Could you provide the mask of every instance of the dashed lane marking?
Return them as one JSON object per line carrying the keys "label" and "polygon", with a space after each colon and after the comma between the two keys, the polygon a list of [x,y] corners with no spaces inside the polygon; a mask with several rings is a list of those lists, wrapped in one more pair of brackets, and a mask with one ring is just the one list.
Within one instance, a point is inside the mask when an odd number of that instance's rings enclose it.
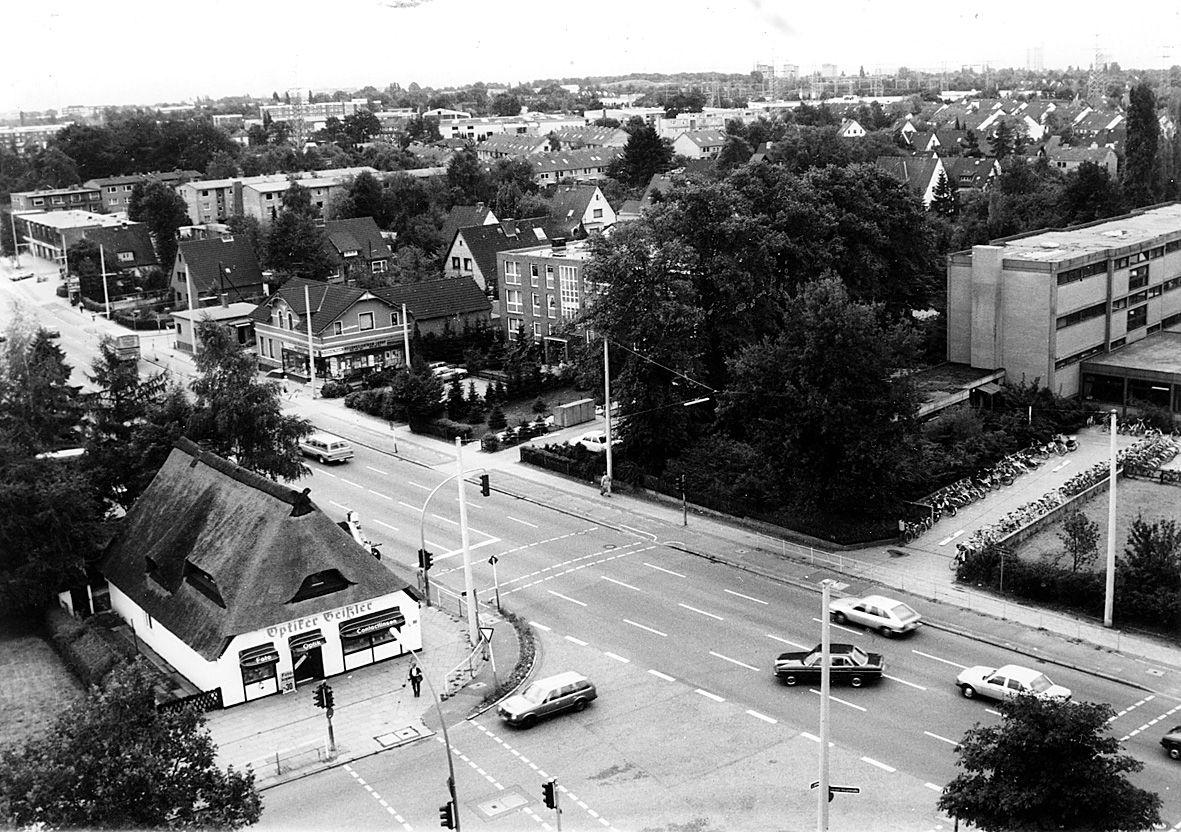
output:
{"label": "dashed lane marking", "polygon": [[932,738],[957,747],[959,746],[959,742],[947,738],[928,731],[923,731],[924,734]]}
{"label": "dashed lane marking", "polygon": [[[604,557],[599,560],[582,563],[576,566],[568,565],[604,554],[604,551],[581,556],[561,563],[552,565],[528,574],[512,579],[501,584],[502,588],[502,595],[505,595],[522,590],[564,575],[654,548],[656,546],[650,546],[636,550],[619,551],[608,557]],[[507,589],[503,588],[507,584],[525,580],[564,566],[570,566],[562,571],[555,572],[522,585]]]}
{"label": "dashed lane marking", "polygon": [[370,470],[380,474],[384,476],[389,476],[389,473],[381,469],[371,466],[365,466]]}
{"label": "dashed lane marking", "polygon": [[[855,709],[862,712],[867,712],[866,708],[841,698],[834,696],[830,694],[829,698],[831,700]],[[821,694],[820,690],[813,688],[810,691],[819,696]]]}
{"label": "dashed lane marking", "polygon": [[770,602],[740,593],[727,589],[723,589],[723,592],[738,597],[763,605],[768,605]]}
{"label": "dashed lane marking", "polygon": [[518,523],[535,529],[540,527],[538,525],[506,514],[506,519],[508,519]]}
{"label": "dashed lane marking", "polygon": [[759,672],[759,668],[750,665],[746,663],[713,651],[709,651],[710,655],[750,670],[752,671]]}
{"label": "dashed lane marking", "polygon": [[440,515],[436,513],[431,513],[431,516],[438,520],[454,525],[459,525],[459,521]]}
{"label": "dashed lane marking", "polygon": [[764,634],[769,638],[776,641],[801,650],[808,650],[810,648],[802,644],[771,634]]}
{"label": "dashed lane marking", "polygon": [[338,478],[337,475],[331,473],[327,471],[321,470],[316,470],[316,474],[325,476],[333,478]]}
{"label": "dashed lane marking", "polygon": [[966,669],[967,666],[920,651],[912,649],[912,653],[936,661],[961,669]]}
{"label": "dashed lane marking", "polygon": [[425,491],[432,491],[432,488],[418,483],[413,481],[406,480],[406,483],[414,487],[421,489]]}
{"label": "dashed lane marking", "polygon": [[389,803],[348,764],[343,765],[345,771],[377,801],[382,808],[386,810],[388,814],[392,816],[397,823],[401,824],[405,832],[413,832],[413,828],[397,810],[391,807]]}
{"label": "dashed lane marking", "polygon": [[551,594],[557,597],[583,607],[588,607],[587,603],[574,599],[552,590],[546,590]]}
{"label": "dashed lane marking", "polygon": [[[479,765],[453,744],[450,747],[450,753],[464,762],[471,768],[479,773],[499,791],[504,791],[505,787],[493,777],[482,770]],[[543,830],[552,831],[552,827],[533,811],[531,807],[525,806],[521,811],[539,824]],[[441,743],[445,742],[442,737],[436,736],[437,741]],[[536,765],[531,764],[532,768],[537,771]],[[524,760],[521,756],[514,751],[514,754]],[[483,729],[477,723],[476,727]]]}
{"label": "dashed lane marking", "polygon": [[887,678],[891,680],[919,690],[926,691],[926,687],[886,674],[882,674]]}
{"label": "dashed lane marking", "polygon": [[1121,743],[1145,731],[1163,720],[1168,718],[1181,709],[1181,705],[1177,705],[1168,711],[1143,724],[1130,732],[1125,736],[1120,738]]}
{"label": "dashed lane marking", "polygon": [[998,711],[993,709],[987,708],[984,710],[988,713],[999,717],[1002,714]]}
{"label": "dashed lane marking", "polygon": [[654,629],[625,618],[622,622],[662,637],[667,637],[666,633]]}
{"label": "dashed lane marking", "polygon": [[779,722],[775,718],[767,716],[756,711],[748,709],[745,712],[749,715],[770,724],[776,724]]}
{"label": "dashed lane marking", "polygon": [[724,620],[722,617],[683,603],[678,602],[678,606],[694,612],[714,619],[720,621]]}
{"label": "dashed lane marking", "polygon": [[669,675],[663,673],[654,669],[649,669],[647,672],[652,675],[665,681],[671,682],[675,682],[677,680],[675,678]]}
{"label": "dashed lane marking", "polygon": [[599,576],[604,580],[638,592],[643,592],[643,590],[633,585],[618,580],[605,575]]}
{"label": "dashed lane marking", "polygon": [[643,565],[662,572],[681,578],[685,578],[688,576],[647,562],[643,562]]}
{"label": "dashed lane marking", "polygon": [[418,506],[412,505],[403,501],[398,501],[398,504],[402,506],[415,512],[420,512],[422,507]]}
{"label": "dashed lane marking", "polygon": [[1152,700],[1156,697],[1151,695],[1150,695],[1132,704],[1118,712],[1108,719],[1108,724]]}
{"label": "dashed lane marking", "polygon": [[694,690],[694,692],[704,697],[716,702],[721,703],[727,701],[722,697],[705,690],[698,688]]}
{"label": "dashed lane marking", "polygon": [[394,499],[387,495],[372,489],[368,489],[369,493],[383,499],[392,501]]}
{"label": "dashed lane marking", "polygon": [[545,625],[539,623],[535,621],[530,620],[529,623],[530,625],[547,632],[551,631],[551,628]]}
{"label": "dashed lane marking", "polygon": [[398,530],[397,528],[382,521],[375,519],[372,521],[392,531],[397,532]]}
{"label": "dashed lane marking", "polygon": [[341,482],[360,489],[364,489],[365,487],[357,483],[342,477],[340,477]]}
{"label": "dashed lane marking", "polygon": [[[834,628],[839,629],[852,634],[857,635],[861,634],[858,630],[835,623],[830,622],[830,626]],[[823,623],[821,619],[813,617],[813,621],[817,623]]]}
{"label": "dashed lane marking", "polygon": [[863,755],[860,760],[888,772],[893,773],[897,771],[897,769],[893,767],[869,757]]}
{"label": "dashed lane marking", "polygon": [[630,663],[630,659],[620,656],[612,652],[604,651],[604,655],[612,659],[621,663]]}
{"label": "dashed lane marking", "polygon": [[566,635],[564,639],[580,646],[588,646],[588,642],[582,640],[572,636]]}
{"label": "dashed lane marking", "polygon": [[348,507],[338,502],[333,500],[329,500],[330,504],[347,511]]}
{"label": "dashed lane marking", "polygon": [[943,787],[933,783],[925,782],[924,786],[929,789],[936,792],[942,793]]}

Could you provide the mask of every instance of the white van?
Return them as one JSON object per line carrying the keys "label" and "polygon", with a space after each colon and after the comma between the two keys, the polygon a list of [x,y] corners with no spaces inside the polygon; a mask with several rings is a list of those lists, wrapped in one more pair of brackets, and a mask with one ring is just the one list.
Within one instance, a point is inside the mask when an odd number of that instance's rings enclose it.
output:
{"label": "white van", "polygon": [[346,461],[354,456],[353,448],[348,441],[334,435],[322,432],[316,432],[299,441],[299,447],[304,456],[312,457],[325,464],[331,462],[342,462]]}

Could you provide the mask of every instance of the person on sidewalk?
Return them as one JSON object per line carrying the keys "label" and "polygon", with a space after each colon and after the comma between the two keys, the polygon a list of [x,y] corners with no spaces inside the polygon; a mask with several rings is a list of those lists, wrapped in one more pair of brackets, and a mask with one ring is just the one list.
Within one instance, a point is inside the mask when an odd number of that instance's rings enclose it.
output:
{"label": "person on sidewalk", "polygon": [[415,698],[420,697],[420,692],[423,675],[421,670],[416,663],[411,668],[408,676],[412,689]]}
{"label": "person on sidewalk", "polygon": [[605,473],[600,480],[600,496],[610,496],[611,478],[608,474]]}

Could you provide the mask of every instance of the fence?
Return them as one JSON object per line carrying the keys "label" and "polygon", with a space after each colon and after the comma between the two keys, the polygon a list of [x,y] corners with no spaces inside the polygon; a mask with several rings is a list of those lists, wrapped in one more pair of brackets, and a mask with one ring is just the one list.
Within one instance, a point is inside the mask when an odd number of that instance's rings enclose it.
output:
{"label": "fence", "polygon": [[200,712],[207,712],[222,709],[223,703],[221,689],[216,688],[210,691],[201,692],[177,699],[168,700],[157,705],[157,710],[163,712],[170,712],[194,704]]}
{"label": "fence", "polygon": [[314,741],[296,746],[290,749],[280,750],[246,763],[245,768],[254,772],[261,781],[273,777],[279,777],[290,772],[332,759],[322,743]]}

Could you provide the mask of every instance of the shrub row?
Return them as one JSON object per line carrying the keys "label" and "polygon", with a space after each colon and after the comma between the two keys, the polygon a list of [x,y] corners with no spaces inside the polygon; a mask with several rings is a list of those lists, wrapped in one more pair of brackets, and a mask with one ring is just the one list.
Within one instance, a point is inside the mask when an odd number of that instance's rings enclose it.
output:
{"label": "shrub row", "polygon": [[47,609],[45,620],[51,643],[64,662],[85,686],[99,685],[114,668],[133,659],[134,652],[129,646],[122,644],[111,632],[100,626],[94,617],[85,620],[74,618],[57,606]]}
{"label": "shrub row", "polygon": [[385,418],[391,403],[391,394],[388,388],[361,390],[347,393],[344,397],[344,405],[349,408],[358,410],[372,416]]}
{"label": "shrub row", "polygon": [[325,382],[319,389],[320,397],[329,399],[342,397],[348,395],[351,389],[346,382],[333,379]]}
{"label": "shrub row", "polygon": [[533,666],[536,654],[536,645],[533,632],[524,619],[506,609],[502,609],[502,616],[511,623],[517,635],[520,653],[512,672],[495,688],[486,695],[475,710],[481,710],[514,690],[527,677]]}
{"label": "shrub row", "polygon": [[433,420],[422,422],[411,421],[409,424],[410,430],[414,433],[438,437],[452,442],[456,437],[460,438],[465,442],[471,441],[473,430],[472,426],[444,418],[438,418]]}

